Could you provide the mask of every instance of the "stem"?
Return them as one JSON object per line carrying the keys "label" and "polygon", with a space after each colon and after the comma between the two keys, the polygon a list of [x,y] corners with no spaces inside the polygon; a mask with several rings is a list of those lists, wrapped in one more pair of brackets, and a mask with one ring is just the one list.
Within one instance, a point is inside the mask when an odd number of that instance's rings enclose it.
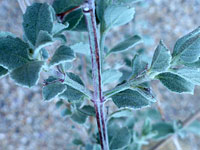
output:
{"label": "stem", "polygon": [[176,148],[176,150],[182,150],[180,143],[179,143],[177,135],[173,137],[173,141]]}
{"label": "stem", "polygon": [[[196,110],[198,111],[194,114],[188,117],[183,123],[183,128],[189,125],[199,117],[200,117],[200,109],[198,110]],[[166,139],[160,142],[152,148],[150,149],[153,150],[158,150],[168,142],[172,139],[173,139],[174,136],[176,136],[176,134],[174,134],[172,135]]]}
{"label": "stem", "polygon": [[99,134],[100,139],[101,147],[102,150],[109,150],[108,138],[107,134],[107,130],[105,118],[104,107],[104,101],[102,88],[101,73],[101,54],[99,46],[97,32],[97,28],[95,14],[95,7],[94,0],[85,0],[85,3],[83,7],[84,16],[85,16],[88,29],[89,39],[91,55],[92,63],[92,68],[93,84],[94,90],[93,97],[93,101],[96,112],[96,116]]}
{"label": "stem", "polygon": [[25,13],[27,5],[26,7],[26,5],[24,1],[25,0],[17,0],[19,5],[21,9],[23,14]]}

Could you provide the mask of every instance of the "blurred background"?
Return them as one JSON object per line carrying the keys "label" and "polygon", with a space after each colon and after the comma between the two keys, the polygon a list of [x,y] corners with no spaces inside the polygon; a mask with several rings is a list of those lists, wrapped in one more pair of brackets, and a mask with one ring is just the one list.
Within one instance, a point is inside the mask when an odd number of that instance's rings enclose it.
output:
{"label": "blurred background", "polygon": [[[70,119],[61,117],[60,112],[52,102],[48,103],[42,101],[41,90],[41,86],[38,86],[31,89],[23,88],[16,85],[7,77],[0,80],[0,150],[74,150],[70,145],[72,133],[71,129],[74,124]],[[117,41],[120,41],[122,37],[125,37],[132,34],[138,34],[142,36],[144,40],[144,47],[149,57],[152,57],[154,51],[161,38],[163,40],[170,50],[172,50],[176,40],[194,29],[200,25],[200,20],[199,16],[200,12],[200,0],[145,0],[135,5],[136,15],[132,22],[122,27],[113,29],[106,39],[106,44],[109,46],[115,45]],[[200,108],[200,88],[196,87],[194,96],[186,94],[180,95],[171,93],[158,82],[153,82],[153,88],[160,101],[161,107],[163,110],[165,119],[169,121],[176,120],[184,120],[194,112]],[[22,12],[16,0],[0,0],[0,31],[8,31],[13,33],[22,38]],[[183,150],[200,150],[200,139],[197,137],[191,134],[184,140],[179,139]],[[162,150],[175,150],[174,145],[169,142]],[[53,0],[32,0],[32,2],[46,2],[51,3]]]}

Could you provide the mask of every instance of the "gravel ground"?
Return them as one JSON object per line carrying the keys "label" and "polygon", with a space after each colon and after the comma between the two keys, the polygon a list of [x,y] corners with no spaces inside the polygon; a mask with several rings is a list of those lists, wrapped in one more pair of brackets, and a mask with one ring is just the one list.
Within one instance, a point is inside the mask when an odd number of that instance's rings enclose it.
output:
{"label": "gravel ground", "polygon": [[[72,122],[67,119],[63,119],[53,103],[46,103],[41,100],[41,87],[34,87],[31,90],[17,86],[7,77],[0,80],[0,150],[75,150],[70,145],[71,140],[70,136],[73,131],[71,130]],[[148,54],[152,55],[154,50],[160,39],[163,39],[167,46],[172,49],[176,39],[192,30],[200,25],[200,21],[199,17],[200,11],[200,0],[146,0],[146,2],[136,6],[136,17],[133,22],[121,28],[114,29],[108,37],[107,42],[110,45],[119,39],[123,32],[124,35],[130,35],[130,33],[138,33],[144,37],[145,41],[145,46],[148,50]],[[153,85],[158,95],[165,113],[165,118],[168,120],[180,119],[184,120],[186,118],[200,106],[200,88],[196,88],[194,95],[179,95],[171,93],[158,83],[156,81]],[[14,0],[0,0],[0,30],[9,31],[21,37],[22,33],[21,22],[22,24],[22,13],[16,1]],[[196,145],[200,140],[191,135],[184,141],[180,140],[184,150],[200,150],[200,146]],[[162,150],[175,149],[171,143]]]}

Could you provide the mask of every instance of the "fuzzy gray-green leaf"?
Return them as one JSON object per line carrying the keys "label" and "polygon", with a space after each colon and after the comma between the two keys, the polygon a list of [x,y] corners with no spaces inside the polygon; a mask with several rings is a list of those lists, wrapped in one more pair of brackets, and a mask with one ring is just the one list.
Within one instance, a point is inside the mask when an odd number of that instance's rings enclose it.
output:
{"label": "fuzzy gray-green leaf", "polygon": [[46,3],[34,3],[34,4],[28,7],[25,14],[24,13],[23,20],[23,26],[25,34],[28,40],[35,46],[37,39],[38,35],[41,30],[46,31],[50,34],[51,34],[53,26],[53,15],[50,9],[50,6]]}
{"label": "fuzzy gray-green leaf", "polygon": [[7,74],[8,72],[8,70],[1,66],[0,67],[0,78],[1,78]]}
{"label": "fuzzy gray-green leaf", "polygon": [[73,51],[70,47],[63,45],[59,47],[54,54],[50,62],[50,66],[55,65],[57,65],[64,62],[70,62],[74,60],[75,56],[74,52]]}
{"label": "fuzzy gray-green leaf", "polygon": [[160,140],[164,139],[169,136],[173,134],[175,132],[173,128],[173,125],[167,123],[161,122],[162,123],[157,123],[152,125],[152,131],[157,132],[157,135],[155,136],[154,137],[155,140]]}
{"label": "fuzzy gray-green leaf", "polygon": [[184,128],[184,131],[192,133],[198,136],[200,136],[200,121],[196,120],[189,125],[189,126]]}
{"label": "fuzzy gray-green leaf", "polygon": [[195,87],[193,84],[182,77],[176,74],[169,72],[164,72],[166,73],[162,73],[156,76],[156,78],[160,80],[164,86],[168,88],[170,90],[174,92],[181,93],[188,93],[193,94],[194,90],[194,86]]}
{"label": "fuzzy gray-green leaf", "polygon": [[36,42],[36,46],[37,48],[41,46],[44,47],[44,45],[49,45],[47,44],[52,43],[53,40],[51,35],[46,31],[40,30],[38,34],[38,36]]}
{"label": "fuzzy gray-green leaf", "polygon": [[104,84],[115,83],[121,78],[122,74],[122,73],[116,70],[112,69],[107,69],[109,70],[105,70],[102,74],[102,83]]}
{"label": "fuzzy gray-green leaf", "polygon": [[112,96],[112,99],[115,104],[116,105],[118,105],[116,106],[120,108],[123,107],[128,107],[134,109],[139,109],[143,107],[149,106],[150,103],[148,99],[147,99],[137,91],[128,89],[128,90],[123,91],[116,94]]}
{"label": "fuzzy gray-green leaf", "polygon": [[118,26],[124,25],[125,24],[129,22],[133,19],[135,12],[134,8],[129,8],[125,6],[117,6],[111,5],[113,6],[108,6],[105,11],[104,14],[105,29],[103,30],[108,30],[113,27]]}
{"label": "fuzzy gray-green leaf", "polygon": [[66,88],[66,86],[64,84],[57,82],[53,83],[51,83],[43,87],[42,94],[43,92],[43,99],[46,101],[48,101],[54,98],[64,91]]}
{"label": "fuzzy gray-green leaf", "polygon": [[177,41],[174,47],[173,53],[172,56],[175,57],[180,56],[180,58],[184,61],[189,63],[194,62],[198,60],[200,56],[200,27],[198,27],[198,28],[184,36],[178,40]]}
{"label": "fuzzy gray-green leaf", "polygon": [[21,39],[12,37],[10,36],[6,36],[8,37],[0,37],[0,65],[9,70],[12,70],[21,66],[29,62],[30,60],[28,54],[28,48],[29,48],[27,44],[22,41]]}
{"label": "fuzzy gray-green leaf", "polygon": [[138,54],[136,54],[133,59],[132,62],[132,76],[131,74],[132,78],[139,76],[137,75],[139,75],[143,74],[147,68],[146,68],[148,64],[141,59],[141,55],[140,57]]}
{"label": "fuzzy gray-green leaf", "polygon": [[200,71],[199,67],[198,69],[190,68],[185,68],[187,67],[175,70],[173,71],[175,72],[187,80],[196,85],[200,85]]}
{"label": "fuzzy gray-green leaf", "polygon": [[141,37],[137,35],[135,35],[121,42],[114,47],[108,52],[110,53],[114,53],[123,52],[131,48],[132,48],[138,44],[140,44],[142,41]]}
{"label": "fuzzy gray-green leaf", "polygon": [[110,141],[110,149],[113,150],[120,149],[124,148],[130,144],[131,139],[131,135],[127,127],[123,127],[121,128],[115,132],[115,133]]}
{"label": "fuzzy gray-green leaf", "polygon": [[166,70],[170,67],[171,57],[170,51],[168,49],[161,40],[160,42],[154,53],[154,55],[152,60],[151,69],[150,67],[151,71],[156,72],[162,72]]}
{"label": "fuzzy gray-green leaf", "polygon": [[41,69],[44,63],[43,61],[32,61],[18,68],[13,70],[10,74],[10,76],[16,83],[26,87],[31,87],[37,84],[37,82],[38,82]]}

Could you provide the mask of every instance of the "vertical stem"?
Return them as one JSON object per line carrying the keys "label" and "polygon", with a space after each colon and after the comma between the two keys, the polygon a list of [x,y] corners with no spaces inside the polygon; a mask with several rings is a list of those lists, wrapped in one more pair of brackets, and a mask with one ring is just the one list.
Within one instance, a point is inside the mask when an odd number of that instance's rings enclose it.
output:
{"label": "vertical stem", "polygon": [[104,107],[104,101],[102,88],[101,73],[101,54],[99,46],[97,31],[97,28],[95,14],[95,7],[94,0],[86,0],[84,5],[83,8],[84,16],[85,16],[88,29],[89,39],[91,55],[92,63],[92,67],[93,85],[94,89],[93,100],[96,112],[96,117],[98,128],[101,146],[102,150],[109,150],[108,138],[107,134],[107,130],[105,118]]}

